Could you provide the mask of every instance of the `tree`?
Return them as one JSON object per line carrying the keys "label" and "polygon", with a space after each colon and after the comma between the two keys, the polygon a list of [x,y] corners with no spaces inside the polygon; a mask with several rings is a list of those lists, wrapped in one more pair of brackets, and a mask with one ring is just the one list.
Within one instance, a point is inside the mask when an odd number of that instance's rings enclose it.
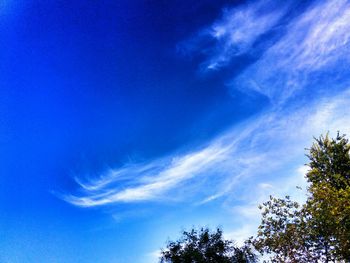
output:
{"label": "tree", "polygon": [[248,245],[241,247],[236,247],[232,241],[223,239],[223,234],[222,230],[218,228],[215,232],[211,232],[208,228],[201,228],[200,230],[192,229],[190,232],[184,231],[182,237],[177,241],[170,241],[167,246],[167,249],[162,251],[160,262],[165,263],[252,263],[257,262],[257,258],[253,253]]}
{"label": "tree", "polygon": [[329,138],[328,134],[319,138],[315,138],[315,141],[309,151],[310,152],[307,156],[310,161],[308,165],[310,169],[306,176],[307,180],[311,183],[311,193],[314,187],[318,187],[323,183],[337,190],[344,189],[350,186],[350,145],[348,140],[345,135],[340,135],[339,131],[335,139]]}
{"label": "tree", "polygon": [[262,220],[256,237],[251,239],[251,242],[258,251],[263,254],[270,254],[273,262],[320,262],[350,261],[350,145],[345,136],[338,133],[335,139],[330,139],[328,135],[317,138],[308,153],[310,171],[306,174],[306,178],[310,184],[306,203],[302,205],[292,201],[287,197],[280,199],[272,197],[260,207],[262,211]]}
{"label": "tree", "polygon": [[309,157],[310,161],[309,165],[310,169],[306,176],[307,179],[310,183],[309,191],[310,195],[306,204],[306,208],[310,211],[314,229],[323,234],[324,241],[324,246],[328,246],[330,256],[339,260],[345,260],[350,261],[350,145],[348,140],[345,135],[340,135],[338,131],[337,137],[333,139],[329,138],[328,133],[325,137],[321,136],[319,139],[315,139],[315,143],[311,146]]}
{"label": "tree", "polygon": [[269,254],[272,262],[313,262],[315,256],[308,241],[309,239],[309,234],[307,231],[307,217],[303,210],[297,202],[291,201],[289,195],[282,199],[270,196],[270,200],[258,207],[262,210],[262,220],[258,229],[258,233],[256,237],[250,241],[257,250],[262,254]]}

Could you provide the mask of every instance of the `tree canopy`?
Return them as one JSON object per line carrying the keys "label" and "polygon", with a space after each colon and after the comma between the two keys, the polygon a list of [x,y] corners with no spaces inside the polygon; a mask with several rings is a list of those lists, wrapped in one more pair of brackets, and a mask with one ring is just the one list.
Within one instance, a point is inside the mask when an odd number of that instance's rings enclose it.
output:
{"label": "tree canopy", "polygon": [[309,170],[306,175],[306,179],[310,184],[308,190],[308,195],[306,203],[302,205],[292,201],[288,196],[281,199],[272,197],[260,207],[262,211],[262,219],[257,236],[250,241],[260,253],[271,255],[271,262],[327,262],[350,261],[350,145],[345,136],[338,133],[334,140],[327,135],[316,139],[309,151]]}
{"label": "tree canopy", "polygon": [[200,230],[192,229],[190,232],[184,231],[182,237],[178,240],[169,242],[166,249],[162,251],[161,262],[164,263],[252,263],[257,262],[256,257],[248,246],[239,247],[234,245],[232,241],[224,239],[222,230],[218,228],[216,231],[212,232],[207,228],[201,228]]}

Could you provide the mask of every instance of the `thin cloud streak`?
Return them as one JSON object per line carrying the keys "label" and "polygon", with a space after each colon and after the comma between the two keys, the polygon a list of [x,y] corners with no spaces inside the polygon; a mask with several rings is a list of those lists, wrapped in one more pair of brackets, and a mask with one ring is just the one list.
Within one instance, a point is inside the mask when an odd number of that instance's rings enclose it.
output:
{"label": "thin cloud streak", "polygon": [[[291,97],[295,96],[297,92],[302,93],[306,89],[311,89],[310,85],[317,85],[321,89],[326,91],[328,87],[323,86],[320,80],[326,73],[328,78],[334,78],[336,79],[332,83],[333,86],[343,85],[345,81],[349,81],[349,77],[337,84],[336,78],[347,77],[349,71],[349,67],[342,66],[349,64],[350,14],[350,6],[349,1],[325,1],[317,2],[311,6],[303,13],[288,24],[285,29],[286,32],[284,36],[267,50],[257,63],[254,64],[243,73],[232,81],[232,87],[242,90],[253,90],[268,97],[273,105],[279,106],[286,103]],[[332,77],[329,74],[333,73]]]}
{"label": "thin cloud streak", "polygon": [[[240,5],[231,9],[224,9],[221,18],[208,27],[201,30],[193,37],[179,44],[178,50],[185,55],[202,53],[206,56],[206,60],[201,65],[204,72],[212,70],[219,70],[227,66],[231,60],[252,50],[253,46],[260,37],[274,28],[278,22],[289,10],[291,1],[285,1],[277,8],[269,8],[277,4],[273,1],[259,0],[261,1],[251,1],[243,5]],[[208,40],[213,44],[208,47]]]}
{"label": "thin cloud streak", "polygon": [[[84,197],[66,196],[65,199],[71,203],[80,206],[94,206],[107,204],[117,202],[127,202],[147,200],[151,200],[157,198],[166,191],[184,181],[188,180],[204,171],[215,162],[220,162],[220,161],[228,150],[223,147],[219,147],[214,144],[200,151],[174,158],[172,160],[169,164],[162,167],[158,173],[154,175],[153,170],[157,170],[159,169],[144,169],[144,166],[140,166],[135,170],[139,171],[139,180],[129,183],[136,184],[136,186],[132,186],[122,190],[114,190],[109,184],[114,183],[118,180],[118,176],[116,176],[114,181],[111,176],[106,180],[103,178],[95,184],[91,183],[88,187],[83,187],[89,197]],[[133,168],[128,171],[127,169],[121,171],[117,169],[111,173],[118,175],[122,172],[125,173],[134,173]],[[153,162],[155,163],[145,165],[148,167],[159,167],[159,162]]]}
{"label": "thin cloud streak", "polygon": [[216,43],[214,52],[210,59],[205,63],[208,70],[217,70],[227,65],[232,58],[248,52],[259,37],[273,28],[288,10],[288,0],[284,4],[283,8],[275,9],[268,9],[268,6],[273,3],[270,1],[260,1],[254,3],[252,2],[245,5],[237,7],[232,10],[224,10],[223,18],[212,25],[208,31],[210,36],[214,39]]}

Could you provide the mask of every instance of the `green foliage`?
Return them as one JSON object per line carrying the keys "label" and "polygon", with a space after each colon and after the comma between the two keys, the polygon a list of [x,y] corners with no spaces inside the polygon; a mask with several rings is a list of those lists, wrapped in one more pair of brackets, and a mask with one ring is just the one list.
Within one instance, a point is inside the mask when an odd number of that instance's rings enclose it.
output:
{"label": "green foliage", "polygon": [[338,133],[335,139],[329,138],[328,134],[319,138],[315,138],[315,142],[309,150],[310,153],[307,155],[310,161],[309,166],[311,170],[306,175],[307,180],[311,183],[311,187],[318,187],[319,184],[324,183],[336,189],[343,189],[350,186],[350,145],[345,136]]}
{"label": "green foliage", "polygon": [[328,135],[319,137],[311,147],[309,156],[310,162],[309,166],[311,170],[307,173],[306,178],[311,184],[309,188],[310,196],[305,206],[311,215],[311,220],[314,231],[317,235],[322,235],[323,244],[329,246],[329,259],[350,260],[350,145],[348,140],[345,136],[338,133],[335,139],[330,139]]}
{"label": "green foliage", "polygon": [[270,196],[270,200],[264,203],[259,207],[262,211],[262,219],[261,224],[259,227],[257,237],[251,241],[256,249],[263,254],[270,254],[272,262],[312,262],[314,256],[307,240],[309,241],[308,234],[305,230],[307,217],[304,213],[299,204],[290,200],[289,196],[286,196],[285,199],[278,199]]}
{"label": "green foliage", "polygon": [[193,228],[190,232],[184,231],[182,238],[175,242],[171,241],[167,244],[167,249],[162,251],[162,256],[159,262],[166,263],[164,262],[171,263],[250,263],[257,262],[256,256],[252,252],[249,246],[238,247],[234,246],[233,242],[228,240],[223,240],[222,230],[218,228],[215,232],[211,232],[208,228],[202,228],[198,231]]}
{"label": "green foliage", "polygon": [[343,189],[338,189],[326,183],[321,183],[316,186],[311,187],[312,194],[305,206],[311,215],[310,220],[310,225],[315,233],[315,235],[322,237],[322,240],[324,247],[328,245],[329,259],[335,258],[339,260],[350,260],[350,186]]}
{"label": "green foliage", "polygon": [[330,139],[327,135],[315,140],[308,154],[310,171],[306,174],[306,178],[310,184],[307,201],[302,206],[286,197],[282,199],[271,198],[260,207],[262,211],[262,220],[256,237],[250,241],[260,253],[271,255],[271,262],[332,262],[341,261],[350,262],[350,145],[345,136],[338,133],[335,139]]}

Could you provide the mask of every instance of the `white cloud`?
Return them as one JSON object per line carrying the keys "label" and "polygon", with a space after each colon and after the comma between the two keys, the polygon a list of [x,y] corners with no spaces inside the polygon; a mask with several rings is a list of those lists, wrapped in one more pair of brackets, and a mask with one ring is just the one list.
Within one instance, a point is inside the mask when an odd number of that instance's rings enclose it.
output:
{"label": "white cloud", "polygon": [[[341,1],[319,1],[310,6],[306,11],[289,22],[285,28],[285,33],[282,38],[267,50],[257,63],[248,68],[244,73],[232,81],[232,87],[244,90],[253,90],[267,96],[273,104],[281,105],[298,92],[308,89],[312,89],[317,92],[316,88],[311,86],[317,86],[319,90],[326,92],[329,87],[324,87],[322,80],[327,76],[327,85],[332,77],[334,80],[331,84],[334,90],[340,85],[344,84],[344,78],[348,80],[350,55],[349,50],[350,28],[350,5],[348,1],[339,0]],[[343,77],[340,83],[335,80]]]}
{"label": "white cloud", "polygon": [[[103,177],[96,181],[92,181],[87,185],[80,183],[85,192],[86,196],[80,197],[70,195],[63,197],[70,203],[80,206],[92,206],[103,205],[118,202],[130,202],[135,201],[150,200],[158,198],[165,192],[182,182],[190,179],[205,170],[210,168],[213,163],[218,163],[226,153],[228,149],[219,146],[214,143],[202,150],[180,156],[173,157],[169,163],[164,160],[156,161],[149,164],[131,166],[129,172],[127,168],[116,169],[107,173],[106,177]],[[136,185],[122,189],[114,188],[113,185],[119,181],[119,176],[123,173],[138,175],[137,179],[131,177],[127,184]],[[135,174],[135,169],[139,173]],[[164,165],[160,164],[167,163]]]}
{"label": "white cloud", "polygon": [[[248,53],[252,50],[254,45],[259,38],[270,31],[274,29],[278,22],[289,10],[291,1],[287,0],[280,4],[276,1],[264,0],[258,1],[249,1],[249,2],[230,9],[224,9],[221,18],[208,27],[204,28],[193,37],[182,42],[178,46],[180,51],[185,54],[196,53],[203,53],[207,56],[202,65],[203,71],[212,70],[218,70],[226,66],[234,58],[243,54]],[[214,44],[208,46],[208,39]]]}
{"label": "white cloud", "polygon": [[[326,65],[338,60],[341,56],[345,56],[348,60],[349,56],[347,49],[350,37],[350,3],[345,0],[339,0],[337,1],[325,1],[322,3],[319,2],[313,6],[310,10],[301,16],[296,23],[291,25],[289,36],[294,35],[294,42],[296,34],[301,34],[297,32],[303,32],[304,36],[301,36],[301,40],[298,47],[299,53],[295,50],[289,55],[290,61],[295,59],[295,64],[301,69],[308,69],[314,71]],[[284,41],[292,40],[290,36]],[[306,30],[306,34],[302,31]]]}
{"label": "white cloud", "polygon": [[270,8],[268,12],[266,8],[273,3],[270,1],[260,1],[258,2],[254,2],[228,10],[224,10],[223,17],[212,25],[208,30],[210,36],[216,41],[215,50],[213,54],[205,64],[206,64],[207,69],[218,69],[224,66],[234,57],[242,54],[248,52],[259,37],[273,28],[279,20],[286,12],[288,9],[288,1],[285,2],[283,8],[274,9]]}

